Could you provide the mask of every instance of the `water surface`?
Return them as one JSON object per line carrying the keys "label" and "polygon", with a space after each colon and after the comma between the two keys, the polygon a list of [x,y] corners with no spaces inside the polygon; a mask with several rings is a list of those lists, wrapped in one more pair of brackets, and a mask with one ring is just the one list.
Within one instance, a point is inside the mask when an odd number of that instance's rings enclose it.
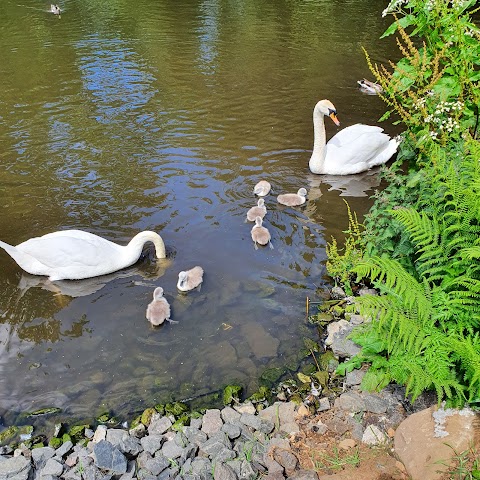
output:
{"label": "water surface", "polygon": [[[325,283],[325,243],[347,227],[345,200],[361,215],[372,202],[368,197],[380,183],[376,172],[345,178],[311,175],[307,167],[313,141],[312,110],[317,101],[326,97],[335,103],[343,127],[358,122],[375,123],[385,110],[379,98],[360,94],[355,81],[370,75],[360,47],[366,47],[375,61],[383,62],[393,50],[392,42],[377,40],[390,20],[380,18],[385,2],[376,0],[244,1],[63,0],[61,18],[48,12],[49,4],[33,0],[4,0],[0,7],[0,41],[2,46],[0,116],[0,238],[12,245],[55,230],[82,228],[124,245],[140,230],[157,230],[167,245],[168,259],[156,262],[150,245],[138,264],[104,278],[51,284],[44,278],[25,275],[7,254],[0,250],[0,416],[12,423],[17,412],[55,405],[71,415],[87,417],[109,408],[121,418],[152,403],[181,400],[214,391],[231,382],[241,383],[250,394],[258,387],[260,375],[269,367],[298,365],[298,350],[309,331],[305,321],[304,300]],[[265,222],[271,232],[273,248],[254,249],[244,214],[256,202],[252,188],[259,179],[269,179],[274,189],[265,201],[269,210]],[[152,329],[144,316],[155,286],[163,286],[177,324]],[[186,295],[176,293],[177,272],[200,264],[206,272],[202,289]],[[275,194],[297,191],[301,186],[308,189],[308,203],[299,209],[276,205]],[[336,133],[337,127],[327,124],[327,137]]]}

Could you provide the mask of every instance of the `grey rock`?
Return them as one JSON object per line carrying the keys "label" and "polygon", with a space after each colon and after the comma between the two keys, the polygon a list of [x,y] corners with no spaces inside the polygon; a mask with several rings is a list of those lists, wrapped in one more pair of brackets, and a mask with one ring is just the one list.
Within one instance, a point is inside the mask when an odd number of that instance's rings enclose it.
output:
{"label": "grey rock", "polygon": [[89,428],[85,428],[85,429],[84,433],[86,438],[92,439],[94,435],[94,431],[93,430]]}
{"label": "grey rock", "polygon": [[146,426],[141,423],[138,424],[138,425],[133,428],[129,430],[129,435],[138,438],[143,438],[146,434]]}
{"label": "grey rock", "polygon": [[63,464],[53,458],[49,458],[51,459],[48,459],[44,467],[41,469],[40,474],[41,476],[50,475],[59,477],[63,472],[64,468]]}
{"label": "grey rock", "polygon": [[348,387],[356,385],[360,385],[362,381],[365,374],[365,370],[361,370],[355,369],[354,371],[348,372],[345,378],[345,385]]}
{"label": "grey rock", "polygon": [[229,466],[223,463],[216,463],[214,467],[214,480],[238,480],[238,477],[234,470]]}
{"label": "grey rock", "polygon": [[128,455],[131,457],[135,457],[143,450],[143,446],[141,444],[140,440],[132,436],[126,435],[120,442],[118,446],[119,450],[123,453]]}
{"label": "grey rock", "polygon": [[241,414],[235,410],[231,407],[227,406],[221,410],[221,416],[222,418],[225,423],[233,423],[241,418]]}
{"label": "grey rock", "polygon": [[70,441],[66,441],[66,442],[56,449],[55,454],[58,457],[62,457],[69,453],[72,449],[73,447],[73,443]]}
{"label": "grey rock", "polygon": [[263,458],[263,462],[262,463],[267,467],[269,475],[270,474],[283,474],[284,470],[284,468],[275,460],[269,455],[265,454]]}
{"label": "grey rock", "polygon": [[237,425],[232,424],[228,423],[225,423],[222,427],[222,431],[226,433],[229,438],[233,440],[239,437],[241,433],[241,428]]}
{"label": "grey rock", "polygon": [[212,467],[212,465],[209,459],[202,457],[198,457],[193,460],[192,459],[191,468],[191,473],[205,477],[207,475],[211,475]]}
{"label": "grey rock", "polygon": [[177,467],[173,467],[165,470],[156,477],[156,480],[174,480],[176,477],[180,469]]}
{"label": "grey rock", "polygon": [[160,435],[166,432],[172,425],[172,421],[166,416],[162,416],[155,414],[152,417],[151,422],[148,428],[148,433],[153,434]]}
{"label": "grey rock", "polygon": [[190,421],[190,426],[199,430],[201,429],[201,425],[202,425],[203,418],[192,418]]}
{"label": "grey rock", "polygon": [[39,447],[41,448],[36,448],[32,450],[32,459],[36,468],[39,470],[44,466],[47,460],[55,455],[55,449],[48,447]]}
{"label": "grey rock", "polygon": [[170,466],[170,462],[167,458],[162,455],[157,455],[153,458],[149,459],[144,463],[143,468],[152,474],[152,475],[157,476],[167,468]]}
{"label": "grey rock", "polygon": [[240,467],[240,475],[239,475],[242,480],[253,480],[257,478],[258,476],[258,471],[253,468],[251,463],[246,460],[243,460]]}
{"label": "grey rock", "polygon": [[127,466],[127,459],[120,451],[120,450],[105,440],[102,440],[95,444],[94,443],[93,451],[95,458],[95,465],[99,468],[107,470],[115,474],[122,474],[126,472]]}
{"label": "grey rock", "polygon": [[290,475],[294,473],[298,463],[298,459],[294,454],[287,450],[278,449],[274,451],[274,458],[276,462],[280,464],[284,468],[287,475]]}
{"label": "grey rock", "polygon": [[223,424],[219,409],[209,409],[204,413],[201,431],[207,434],[209,437],[218,432],[219,432]]}
{"label": "grey rock", "polygon": [[104,439],[116,447],[118,447],[124,438],[128,436],[128,434],[125,430],[119,429],[107,429],[106,438]]}
{"label": "grey rock", "polygon": [[345,291],[340,287],[336,286],[331,289],[331,297],[334,299],[342,299],[346,297]]}
{"label": "grey rock", "polygon": [[377,414],[384,414],[387,410],[388,404],[380,395],[372,394],[364,394],[363,397],[365,405],[366,411]]}
{"label": "grey rock", "polygon": [[317,409],[317,412],[320,412],[325,411],[330,409],[331,407],[328,397],[324,397],[319,400],[319,405]]}
{"label": "grey rock", "polygon": [[176,443],[173,439],[164,443],[161,450],[162,453],[165,457],[175,459],[181,457],[184,449],[178,445]]}
{"label": "grey rock", "polygon": [[387,435],[383,432],[375,425],[369,425],[365,430],[362,438],[362,442],[368,445],[374,446],[379,445],[385,444],[388,440]]}
{"label": "grey rock", "polygon": [[93,465],[89,465],[84,468],[84,469],[81,475],[83,480],[109,480],[111,479],[111,475],[106,475],[97,468],[97,467]]}
{"label": "grey rock", "polygon": [[245,413],[243,413],[240,418],[240,422],[254,429],[255,430],[259,430],[261,426],[261,418],[260,418],[256,415]]}
{"label": "grey rock", "polygon": [[355,392],[349,391],[344,393],[338,397],[335,401],[335,407],[342,409],[342,410],[354,413],[366,411],[366,407],[364,399],[361,395]]}
{"label": "grey rock", "polygon": [[4,461],[0,462],[0,480],[14,479],[17,480],[27,480],[29,476],[32,467],[30,459],[28,459],[23,456],[19,456],[17,457],[12,457]]}
{"label": "grey rock", "polygon": [[200,445],[206,442],[208,438],[206,433],[203,432],[197,429],[190,426],[191,427],[185,427],[183,431],[189,442],[199,446]]}
{"label": "grey rock", "polygon": [[198,451],[198,445],[189,444],[183,449],[182,454],[180,458],[182,466],[183,465],[185,464],[187,460],[192,460],[196,455]]}
{"label": "grey rock", "polygon": [[165,439],[160,435],[153,434],[144,437],[140,439],[141,447],[142,445],[143,450],[153,455],[156,451],[160,450],[163,443]]}

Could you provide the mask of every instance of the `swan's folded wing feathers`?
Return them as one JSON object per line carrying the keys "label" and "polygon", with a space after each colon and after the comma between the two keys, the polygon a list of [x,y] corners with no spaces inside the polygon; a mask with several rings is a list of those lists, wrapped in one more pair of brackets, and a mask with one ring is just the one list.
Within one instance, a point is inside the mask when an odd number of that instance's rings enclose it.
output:
{"label": "swan's folded wing feathers", "polygon": [[109,256],[113,255],[117,253],[107,244],[100,246],[84,238],[81,239],[72,237],[57,236],[31,238],[16,247],[19,248],[46,266],[57,269],[63,267],[71,267],[76,265],[83,266],[95,266],[108,260]]}
{"label": "swan's folded wing feathers", "polygon": [[360,124],[356,124],[345,128],[341,130],[330,139],[327,144],[333,146],[340,147],[344,145],[347,145],[352,142],[356,142],[360,136],[366,134],[370,136],[371,135],[378,132],[379,133],[383,132],[383,128],[376,126],[366,125]]}

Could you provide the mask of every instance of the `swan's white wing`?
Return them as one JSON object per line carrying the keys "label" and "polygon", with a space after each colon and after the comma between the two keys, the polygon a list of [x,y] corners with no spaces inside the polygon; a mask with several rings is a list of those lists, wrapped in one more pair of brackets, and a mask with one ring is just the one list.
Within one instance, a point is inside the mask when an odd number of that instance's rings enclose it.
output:
{"label": "swan's white wing", "polygon": [[324,167],[326,171],[342,175],[359,173],[386,162],[395,152],[397,143],[393,140],[378,127],[363,125],[355,125],[345,129],[334,137],[335,141],[330,141],[326,146],[326,154]]}
{"label": "swan's white wing", "polygon": [[101,242],[88,240],[84,238],[77,238],[72,236],[48,234],[42,237],[39,237],[28,240],[17,246],[17,248],[33,257],[44,265],[53,269],[78,267],[91,267],[108,264],[112,261],[116,261],[121,254],[121,247],[112,243],[107,241]]}
{"label": "swan's white wing", "polygon": [[327,144],[338,147],[342,147],[356,141],[360,136],[365,135],[372,135],[375,133],[379,133],[383,132],[383,128],[377,126],[373,126],[361,124],[356,124],[345,128],[339,131],[335,136],[331,138]]}

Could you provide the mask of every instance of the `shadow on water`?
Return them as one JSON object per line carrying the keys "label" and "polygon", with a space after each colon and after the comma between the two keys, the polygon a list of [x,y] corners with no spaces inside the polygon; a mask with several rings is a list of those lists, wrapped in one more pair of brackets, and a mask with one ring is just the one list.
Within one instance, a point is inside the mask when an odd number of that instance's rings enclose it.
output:
{"label": "shadow on water", "polygon": [[[255,392],[266,369],[298,366],[303,337],[312,334],[305,322],[305,298],[325,283],[325,242],[348,226],[344,197],[360,216],[368,209],[380,179],[375,171],[349,177],[310,175],[307,164],[313,143],[312,108],[321,97],[335,102],[343,128],[356,122],[375,123],[385,110],[379,98],[360,94],[355,81],[369,75],[360,46],[365,46],[375,61],[385,62],[394,40],[377,41],[390,20],[380,18],[384,2],[368,0],[293,2],[191,0],[183,3],[145,0],[132,3],[108,0],[60,2],[61,18],[37,8],[33,0],[19,3],[7,0],[2,5],[0,135],[1,239],[15,245],[31,237],[66,228],[84,229],[123,245],[139,230],[155,230],[164,238],[170,257],[156,263],[150,249],[137,265],[105,277],[77,282],[53,282],[24,274],[4,252],[0,252],[0,416],[14,422],[14,413],[53,405],[78,418],[88,418],[109,408],[122,417],[151,404],[202,396],[233,382],[243,385],[247,394]],[[265,222],[270,231],[274,247],[255,250],[250,237],[251,223],[245,223],[246,211],[256,203],[252,187],[263,177],[272,183]],[[177,324],[152,328],[144,315],[155,286],[162,286]],[[206,270],[202,290],[180,295],[176,288],[178,272],[199,264]],[[308,189],[308,202],[301,208],[287,208],[276,203],[277,194],[297,191],[301,186]],[[327,124],[327,138],[338,131],[333,124]]]}

